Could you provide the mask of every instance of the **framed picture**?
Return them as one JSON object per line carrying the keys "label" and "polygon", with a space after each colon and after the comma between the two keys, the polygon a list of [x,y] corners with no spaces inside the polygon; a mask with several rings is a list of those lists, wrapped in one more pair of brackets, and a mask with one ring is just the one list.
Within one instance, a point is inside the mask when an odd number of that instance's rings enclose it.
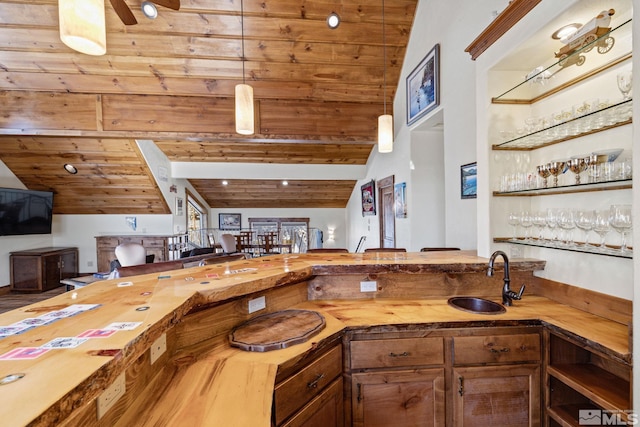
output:
{"label": "framed picture", "polygon": [[476,162],[461,166],[461,198],[466,199],[477,198],[477,166]]}
{"label": "framed picture", "polygon": [[362,216],[375,215],[376,213],[375,188],[375,182],[376,181],[372,180],[361,186],[362,204]]}
{"label": "framed picture", "polygon": [[406,183],[404,182],[402,183],[398,183],[394,185],[395,212],[395,218],[407,218],[406,190]]}
{"label": "framed picture", "polygon": [[219,229],[224,230],[241,230],[241,214],[237,213],[219,213]]}
{"label": "framed picture", "polygon": [[176,197],[175,200],[176,210],[175,215],[178,216],[182,216],[184,212],[183,209],[183,199],[179,197]]}
{"label": "framed picture", "polygon": [[407,124],[411,124],[430,111],[437,107],[440,101],[439,92],[439,44],[436,44],[425,57],[409,75],[406,82],[407,116]]}

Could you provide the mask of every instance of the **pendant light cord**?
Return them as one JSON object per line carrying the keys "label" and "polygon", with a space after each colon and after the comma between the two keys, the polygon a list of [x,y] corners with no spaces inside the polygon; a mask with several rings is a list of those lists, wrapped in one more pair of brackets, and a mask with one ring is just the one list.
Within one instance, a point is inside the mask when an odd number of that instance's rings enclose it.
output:
{"label": "pendant light cord", "polygon": [[383,93],[384,113],[386,116],[386,85],[387,87],[386,78],[386,44],[385,25],[384,0],[382,0],[382,23],[383,53]]}
{"label": "pendant light cord", "polygon": [[245,84],[245,59],[244,38],[244,21],[243,4],[243,0],[241,0],[241,21],[242,53],[242,70],[243,84]]}

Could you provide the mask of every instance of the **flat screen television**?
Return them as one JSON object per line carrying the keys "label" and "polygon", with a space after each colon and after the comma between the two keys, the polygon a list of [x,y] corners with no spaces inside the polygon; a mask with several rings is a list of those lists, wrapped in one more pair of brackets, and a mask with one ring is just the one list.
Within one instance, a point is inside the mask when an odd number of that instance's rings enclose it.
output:
{"label": "flat screen television", "polygon": [[0,188],[0,236],[38,234],[51,234],[52,226],[53,192],[3,188]]}

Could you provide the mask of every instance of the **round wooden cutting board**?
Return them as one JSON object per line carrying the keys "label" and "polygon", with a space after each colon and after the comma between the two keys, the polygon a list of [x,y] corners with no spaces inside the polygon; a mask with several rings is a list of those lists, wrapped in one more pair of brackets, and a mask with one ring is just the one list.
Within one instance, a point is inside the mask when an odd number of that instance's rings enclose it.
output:
{"label": "round wooden cutting board", "polygon": [[285,348],[304,342],[325,328],[325,318],[318,312],[307,310],[292,310],[280,311],[256,317],[240,325],[231,332],[229,337],[231,345],[247,351],[262,352]]}

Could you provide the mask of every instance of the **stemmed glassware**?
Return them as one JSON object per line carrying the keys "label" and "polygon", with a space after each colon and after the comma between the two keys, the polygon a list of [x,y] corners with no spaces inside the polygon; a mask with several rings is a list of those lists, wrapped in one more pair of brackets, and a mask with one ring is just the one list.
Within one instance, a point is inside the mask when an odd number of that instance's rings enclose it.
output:
{"label": "stemmed glassware", "polygon": [[561,160],[556,160],[548,163],[547,167],[550,173],[550,174],[554,176],[554,187],[558,187],[558,176],[562,174],[566,171],[566,162]]}
{"label": "stemmed glassware", "polygon": [[596,211],[593,230],[600,236],[600,242],[599,247],[601,251],[606,251],[607,249],[605,244],[606,236],[610,230],[611,227],[609,221],[609,211],[604,210]]}
{"label": "stemmed glassware", "polygon": [[567,163],[568,169],[575,174],[575,181],[576,185],[580,185],[580,174],[586,170],[588,165],[584,157],[576,157],[568,160]]}
{"label": "stemmed glassware", "polygon": [[539,211],[534,213],[532,217],[533,217],[532,221],[534,226],[537,228],[538,232],[537,239],[541,242],[544,240],[543,233],[544,228],[546,224],[546,217],[544,212],[539,212]]}
{"label": "stemmed glassware", "polygon": [[627,70],[629,71],[624,71],[617,74],[617,81],[618,87],[621,92],[623,96],[623,100],[627,100],[631,98],[630,93],[632,89],[632,70]]}
{"label": "stemmed glassware", "polygon": [[543,184],[544,188],[548,188],[548,178],[551,174],[546,164],[544,165],[538,165],[536,169],[538,174],[542,179],[543,177]]}
{"label": "stemmed glassware", "polygon": [[626,242],[626,234],[632,229],[632,212],[631,205],[611,205],[609,220],[611,227],[621,234],[621,243],[620,250],[623,254],[629,252]]}
{"label": "stemmed glassware", "polygon": [[557,232],[556,230],[558,226],[558,222],[557,211],[556,209],[548,208],[546,216],[546,225],[549,229],[551,233],[549,240],[553,242],[557,240]]}
{"label": "stemmed glassware", "polygon": [[563,241],[565,245],[570,247],[573,246],[573,229],[575,228],[574,213],[573,209],[566,208],[568,209],[561,209],[558,214],[558,225],[563,231]]}
{"label": "stemmed glassware", "polygon": [[589,233],[594,227],[595,214],[595,210],[581,210],[576,212],[575,223],[577,228],[578,228],[584,232],[584,244],[585,246],[589,244]]}
{"label": "stemmed glassware", "polygon": [[521,218],[520,214],[516,212],[512,212],[509,214],[508,221],[509,225],[513,226],[513,231],[512,236],[513,234],[513,240],[517,240],[517,229],[520,224]]}
{"label": "stemmed glassware", "polygon": [[532,216],[528,211],[524,211],[521,215],[520,220],[520,224],[525,230],[524,237],[524,241],[528,242],[531,241],[530,233],[529,229],[531,228],[533,224],[533,220]]}

